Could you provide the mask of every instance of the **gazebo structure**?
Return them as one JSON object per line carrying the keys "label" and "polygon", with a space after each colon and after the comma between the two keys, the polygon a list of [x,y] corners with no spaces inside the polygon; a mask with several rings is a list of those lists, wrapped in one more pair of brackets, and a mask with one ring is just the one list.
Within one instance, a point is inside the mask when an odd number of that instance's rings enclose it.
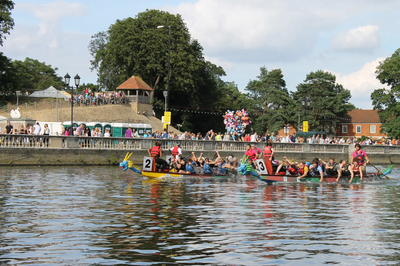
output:
{"label": "gazebo structure", "polygon": [[153,97],[154,90],[139,77],[137,76],[132,76],[127,80],[119,86],[118,85],[117,90],[121,90],[125,93],[125,97],[131,105],[135,112],[151,114],[152,108],[151,101]]}

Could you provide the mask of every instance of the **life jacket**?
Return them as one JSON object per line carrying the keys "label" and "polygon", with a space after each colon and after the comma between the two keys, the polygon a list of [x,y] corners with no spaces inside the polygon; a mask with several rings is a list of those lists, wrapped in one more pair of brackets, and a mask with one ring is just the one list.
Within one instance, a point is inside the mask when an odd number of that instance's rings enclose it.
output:
{"label": "life jacket", "polygon": [[359,168],[353,165],[352,168],[353,172],[358,172],[361,170]]}
{"label": "life jacket", "polygon": [[272,154],[272,147],[270,146],[266,146],[264,149],[264,156],[271,156]]}
{"label": "life jacket", "polygon": [[186,171],[191,173],[195,173],[195,172],[191,164],[187,163],[186,164]]}
{"label": "life jacket", "polygon": [[328,165],[334,167],[331,169],[327,169],[325,170],[328,176],[329,175],[337,175],[337,170],[335,168],[337,165],[336,161],[332,166],[329,161],[328,164]]}
{"label": "life jacket", "polygon": [[304,166],[304,168],[299,168],[299,170],[298,171],[300,175],[303,175],[304,173],[309,171],[308,166]]}
{"label": "life jacket", "polygon": [[203,172],[207,174],[211,173],[211,171],[210,167],[208,163],[207,164],[205,163],[203,167]]}
{"label": "life jacket", "polygon": [[343,170],[342,171],[342,175],[345,176],[350,176],[351,174],[349,170],[348,171],[348,166]]}
{"label": "life jacket", "polygon": [[179,148],[180,147],[176,146],[172,149],[172,152],[171,152],[173,156],[175,156],[179,154],[178,150]]}
{"label": "life jacket", "polygon": [[359,165],[363,165],[364,163],[364,158],[363,154],[362,156],[363,152],[362,150],[359,150],[359,154],[357,151],[356,153],[356,157],[358,160]]}
{"label": "life jacket", "polygon": [[320,174],[318,170],[318,165],[317,167],[313,167],[310,171],[310,174],[314,176],[319,175]]}
{"label": "life jacket", "polygon": [[[300,171],[297,171],[299,170],[292,167],[289,167],[288,170],[289,173],[293,175],[299,174],[297,173]],[[304,171],[303,172],[304,174]]]}
{"label": "life jacket", "polygon": [[254,150],[250,149],[251,150],[246,150],[245,155],[246,156],[250,157],[249,158],[249,159],[254,160],[255,160],[255,158],[256,154],[255,154]]}
{"label": "life jacket", "polygon": [[160,155],[160,146],[154,146],[151,151],[151,156],[159,157]]}

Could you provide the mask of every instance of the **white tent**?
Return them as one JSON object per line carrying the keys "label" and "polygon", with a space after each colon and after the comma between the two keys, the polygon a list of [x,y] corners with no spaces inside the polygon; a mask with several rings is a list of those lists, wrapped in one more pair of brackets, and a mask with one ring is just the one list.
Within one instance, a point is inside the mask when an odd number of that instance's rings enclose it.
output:
{"label": "white tent", "polygon": [[44,90],[38,91],[33,92],[29,97],[49,98],[62,98],[65,100],[71,99],[70,98],[69,94],[63,91],[60,91],[56,89],[52,86],[50,86],[50,87]]}
{"label": "white tent", "polygon": [[0,120],[7,120],[8,118],[0,115]]}

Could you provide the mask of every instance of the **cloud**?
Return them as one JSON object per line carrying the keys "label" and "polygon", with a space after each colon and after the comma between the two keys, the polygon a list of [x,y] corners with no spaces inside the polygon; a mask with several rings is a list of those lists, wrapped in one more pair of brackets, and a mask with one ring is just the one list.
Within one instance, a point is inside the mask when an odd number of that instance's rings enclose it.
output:
{"label": "cloud", "polygon": [[[367,5],[361,5],[362,1],[325,1],[311,0],[306,2],[294,0],[271,0],[267,1],[259,0],[249,0],[244,2],[240,0],[199,0],[192,3],[184,2],[175,7],[165,7],[172,13],[181,14],[189,29],[193,38],[198,39],[207,54],[211,57],[220,57],[222,61],[241,62],[295,62],[313,53],[322,37],[333,35],[336,28],[350,20],[360,13],[368,11],[387,10],[390,3],[380,3],[372,1]],[[379,29],[375,26],[365,26],[350,31],[337,37],[340,41],[343,36],[347,38],[349,43],[345,46],[337,46],[343,42],[334,43],[337,49],[363,48],[369,50],[374,49],[380,45],[379,36]],[[372,43],[365,42],[365,38],[374,38]]]}
{"label": "cloud", "polygon": [[86,7],[79,3],[74,3],[70,4],[62,1],[57,1],[47,4],[16,4],[15,11],[24,11],[27,15],[31,14],[40,21],[35,24],[21,23],[17,20],[11,35],[4,44],[3,49],[4,54],[14,60],[23,60],[27,57],[33,58],[59,69],[58,74],[63,77],[68,71],[71,74],[79,73],[83,82],[95,82],[96,78],[96,74],[90,71],[90,55],[88,51],[87,46],[90,40],[90,35],[64,29],[60,24],[63,19],[66,20],[72,17],[82,17],[86,11]]}
{"label": "cloud", "polygon": [[24,3],[16,5],[16,9],[22,10],[26,10],[33,13],[36,18],[40,19],[39,29],[38,33],[40,37],[47,34],[52,34],[56,30],[59,25],[60,21],[64,18],[73,16],[78,17],[82,17],[86,11],[86,7],[79,3],[72,3],[70,4],[66,2],[57,0],[57,1],[46,4],[30,4]]}
{"label": "cloud", "polygon": [[363,65],[361,69],[355,72],[345,75],[326,70],[336,75],[336,82],[343,85],[345,88],[350,90],[352,95],[351,102],[357,107],[367,108],[372,109],[372,102],[370,98],[372,92],[377,89],[382,88],[386,88],[386,86],[381,84],[377,78],[375,72],[377,67],[381,61],[385,60],[385,58],[378,58],[374,60]]}
{"label": "cloud", "polygon": [[309,8],[300,1],[283,1],[273,0],[269,1],[253,0],[245,2],[237,0],[200,0],[194,3],[183,3],[177,6],[169,8],[171,12],[181,14],[188,26],[194,39],[198,39],[209,56],[227,58],[232,61],[251,61],[255,62],[266,61],[294,61],[311,52],[317,42],[318,32],[334,27],[336,22],[344,18],[347,13],[337,10],[328,10],[318,1],[313,1],[313,8]]}
{"label": "cloud", "polygon": [[359,26],[361,27],[351,29],[344,33],[340,33],[333,38],[331,44],[332,49],[341,51],[350,52],[368,53],[372,52],[380,47],[381,43],[380,36],[379,27],[375,25],[369,25],[365,26]]}

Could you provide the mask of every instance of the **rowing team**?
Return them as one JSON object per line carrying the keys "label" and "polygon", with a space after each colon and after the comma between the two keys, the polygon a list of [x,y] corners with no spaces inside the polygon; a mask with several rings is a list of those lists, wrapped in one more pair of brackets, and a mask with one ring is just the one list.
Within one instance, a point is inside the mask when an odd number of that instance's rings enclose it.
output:
{"label": "rowing team", "polygon": [[[354,176],[360,176],[360,180],[362,180],[366,170],[365,161],[369,164],[369,159],[365,152],[361,149],[361,145],[357,144],[355,146],[355,151],[353,152],[350,165],[347,160],[342,160],[337,164],[332,156],[327,163],[319,158],[314,158],[311,163],[307,162],[301,162],[299,163],[288,160],[285,156],[283,161],[275,160],[274,157],[274,150],[271,142],[268,142],[264,150],[264,155],[266,166],[271,165],[272,170],[267,173],[273,175],[286,175],[286,170],[292,175],[298,175],[298,179],[308,176],[313,176],[320,177],[320,182],[323,181],[324,176],[337,176],[336,181],[338,182],[341,177],[350,177],[350,182],[353,180]],[[252,148],[247,147],[245,155],[254,160],[259,156],[259,152],[257,152]]]}
{"label": "rowing team", "polygon": [[186,158],[182,157],[180,149],[179,144],[172,149],[172,155],[169,165],[168,162],[161,158],[162,154],[161,143],[156,141],[154,148],[148,149],[149,156],[155,157],[155,161],[159,171],[169,171],[178,173],[191,174],[200,173],[209,174],[214,173],[224,175],[228,174],[229,169],[237,169],[239,165],[238,161],[235,157],[231,156],[227,157],[226,160],[222,159],[218,151],[216,151],[217,158],[215,160],[211,160],[208,158],[203,157],[203,153],[202,152],[198,158],[193,151],[190,156]]}
{"label": "rowing team", "polygon": [[[368,156],[361,149],[360,145],[356,144],[356,150],[353,154],[350,165],[346,160],[342,160],[338,163],[335,162],[334,158],[330,158],[329,162],[325,162],[318,158],[313,159],[312,163],[304,162],[299,163],[290,161],[285,157],[283,161],[275,160],[274,155],[275,151],[272,147],[272,142],[268,141],[264,150],[264,158],[268,171],[268,175],[286,175],[286,170],[292,175],[298,175],[298,179],[308,176],[319,176],[322,183],[324,176],[337,176],[336,182],[342,177],[350,177],[350,183],[354,177],[359,174],[361,181],[365,172],[365,166],[364,161],[369,162]],[[161,142],[156,142],[155,146],[147,151],[151,157],[155,157],[155,161],[161,171],[168,171],[189,174],[201,173],[210,174],[213,172],[219,174],[227,174],[230,169],[238,170],[240,164],[236,158],[232,156],[227,157],[226,160],[222,159],[218,151],[216,151],[217,157],[214,161],[204,157],[202,152],[198,158],[193,151],[189,158],[182,158],[179,144],[171,150],[173,156],[169,165],[166,161],[160,158],[162,155]],[[253,145],[248,144],[246,148],[245,156],[248,160],[243,173],[252,173],[252,168],[257,169],[255,161],[262,158],[261,150]],[[272,166],[270,170],[268,166]]]}
{"label": "rowing team", "polygon": [[304,177],[309,176],[320,177],[320,182],[324,182],[323,181],[324,176],[337,176],[336,181],[338,182],[341,177],[350,177],[349,183],[353,181],[354,176],[359,176],[361,181],[365,173],[362,166],[358,160],[353,160],[353,162],[349,164],[347,160],[342,160],[337,164],[332,156],[327,163],[319,158],[314,158],[311,164],[308,162],[300,162],[300,163],[289,161],[285,156],[283,161],[277,168],[277,174],[281,174],[281,169],[286,163],[287,171],[292,175],[298,175],[298,179],[300,180]]}

